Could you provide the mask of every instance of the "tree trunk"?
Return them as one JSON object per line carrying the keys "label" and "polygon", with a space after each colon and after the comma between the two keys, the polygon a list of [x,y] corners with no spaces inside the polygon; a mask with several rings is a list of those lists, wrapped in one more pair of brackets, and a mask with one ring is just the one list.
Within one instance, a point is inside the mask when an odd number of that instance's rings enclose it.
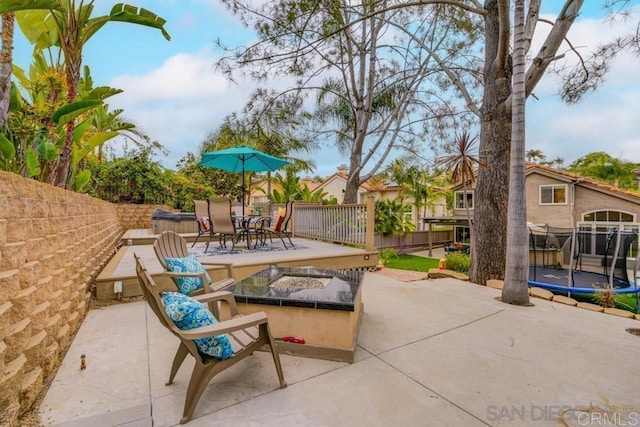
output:
{"label": "tree trunk", "polygon": [[[66,126],[66,133],[64,142],[59,159],[55,185],[66,189],[70,167],[74,141],[75,119],[72,119]],[[73,59],[67,58],[66,71],[67,93],[67,103],[70,104],[76,101],[78,90],[78,84],[80,77],[81,58]]]}
{"label": "tree trunk", "polygon": [[0,126],[6,126],[7,122],[10,103],[10,94],[12,67],[12,56],[14,32],[14,13],[4,13],[2,16],[2,31],[1,36],[2,40],[2,44],[0,52]]}
{"label": "tree trunk", "polygon": [[525,154],[525,73],[524,0],[515,0],[514,34],[512,117],[513,123],[511,143],[510,178],[508,214],[507,221],[507,252],[505,278],[502,294],[502,301],[510,304],[529,305],[528,280],[529,267],[526,216]]}
{"label": "tree trunk", "polygon": [[354,144],[350,156],[350,167],[347,176],[347,181],[344,195],[342,203],[345,204],[354,204],[358,203],[358,190],[360,183],[360,170],[359,166],[362,156],[362,140],[356,135]]}
{"label": "tree trunk", "polygon": [[354,204],[358,203],[358,192],[360,177],[359,173],[355,173],[349,172],[348,177],[345,189],[344,197],[342,203],[345,204]]}
{"label": "tree trunk", "polygon": [[474,203],[474,226],[472,231],[471,248],[472,259],[470,273],[470,280],[479,284],[485,284],[488,279],[503,279],[505,270],[506,248],[506,229],[509,171],[509,152],[511,132],[511,114],[507,109],[505,103],[511,92],[511,64],[507,54],[505,61],[497,60],[501,35],[500,30],[498,4],[496,0],[486,0],[485,7],[487,13],[485,17],[485,83],[482,106],[481,140],[479,150],[479,158],[486,166],[479,168]]}

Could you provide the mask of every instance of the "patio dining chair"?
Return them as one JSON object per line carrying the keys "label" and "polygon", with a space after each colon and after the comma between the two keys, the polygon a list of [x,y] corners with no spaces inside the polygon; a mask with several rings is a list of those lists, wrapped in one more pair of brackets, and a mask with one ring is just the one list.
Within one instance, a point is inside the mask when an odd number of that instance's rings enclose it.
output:
{"label": "patio dining chair", "polygon": [[210,219],[215,233],[219,235],[219,241],[220,247],[226,248],[228,237],[232,243],[231,252],[233,252],[236,244],[242,239],[246,239],[247,247],[251,248],[251,235],[254,231],[242,220],[239,222],[232,217],[231,202],[229,198],[220,198],[216,199],[208,199],[208,210]]}
{"label": "patio dining chair", "polygon": [[[263,312],[254,313],[244,316],[239,313],[232,293],[226,291],[210,293],[192,298],[172,293],[160,292],[154,280],[138,255],[134,254],[136,265],[136,273],[146,301],[159,320],[161,324],[181,341],[174,357],[167,386],[172,384],[179,369],[189,354],[196,360],[188,385],[183,412],[180,424],[189,423],[205,389],[215,376],[265,346],[269,347],[275,365],[281,389],[287,386],[274,338],[270,332],[267,315]],[[223,303],[229,309],[226,318],[214,318],[203,303]],[[211,356],[209,349],[224,346],[224,351]],[[167,314],[176,310],[185,316],[175,321],[176,317]],[[186,317],[189,324],[181,323]],[[190,313],[196,313],[190,318]]]}
{"label": "patio dining chair", "polygon": [[275,225],[271,224],[271,217],[265,217],[261,218],[255,222],[255,231],[257,242],[263,245],[266,244],[266,238],[269,237],[270,241],[273,242],[272,236],[280,238],[286,250],[288,248],[283,237],[287,238],[292,248],[294,245],[290,237],[291,233],[290,227],[294,201],[288,201],[285,207],[285,211],[284,215],[278,217]]}
{"label": "patio dining chair", "polygon": [[206,293],[221,289],[229,285],[234,283],[234,277],[233,264],[230,262],[207,262],[197,261],[204,266],[210,265],[215,266],[224,266],[227,271],[227,278],[220,281],[210,283],[208,278],[204,271],[197,271],[193,272],[185,271],[171,271],[167,259],[186,259],[189,255],[186,240],[177,233],[168,230],[161,233],[156,239],[153,244],[154,251],[167,276],[171,277],[178,288],[181,288],[181,283],[182,279],[196,278],[200,280],[202,284],[202,288],[192,292],[188,292],[189,295],[196,295],[202,293]]}
{"label": "patio dining chair", "polygon": [[198,235],[194,241],[191,247],[193,248],[201,236],[205,235],[209,235],[209,240],[207,243],[207,248],[208,250],[208,245],[214,234],[213,227],[211,226],[211,222],[209,218],[208,207],[208,202],[205,200],[194,200],[194,207],[195,215],[197,220],[198,228]]}

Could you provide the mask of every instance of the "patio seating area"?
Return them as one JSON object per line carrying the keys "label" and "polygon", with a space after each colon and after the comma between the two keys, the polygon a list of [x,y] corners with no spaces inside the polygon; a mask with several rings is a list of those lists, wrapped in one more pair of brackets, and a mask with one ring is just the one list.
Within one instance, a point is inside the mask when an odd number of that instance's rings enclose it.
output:
{"label": "patio seating area", "polygon": [[[371,271],[365,275],[362,292],[364,311],[354,364],[285,355],[280,355],[288,388],[280,389],[270,352],[259,351],[221,373],[207,386],[189,426],[236,425],[280,426],[285,425],[329,426],[372,425],[517,425],[556,426],[562,418],[570,425],[592,425],[606,414],[628,424],[640,418],[640,402],[637,392],[637,364],[629,364],[640,348],[640,338],[625,329],[640,328],[640,322],[537,299],[534,307],[511,306],[495,301],[501,291],[450,279],[401,282]],[[170,386],[165,386],[179,341],[162,326],[145,302],[112,305],[90,311],[76,336],[40,408],[43,425],[86,426],[173,426],[179,424],[193,362],[187,359]],[[86,369],[81,369],[81,355],[85,355]]]}
{"label": "patio seating area", "polygon": [[[233,263],[235,279],[243,279],[273,264],[286,267],[307,266],[311,265],[321,268],[365,268],[370,269],[375,267],[378,261],[378,253],[357,248],[300,238],[292,238],[293,244],[286,249],[278,238],[264,246],[259,245],[254,249],[238,246],[231,252],[231,245],[226,249],[218,248],[217,242],[210,245],[208,251],[204,250],[206,243],[201,240],[194,246],[190,243],[197,237],[196,233],[182,234],[188,243],[188,252],[195,254],[203,264],[224,263]],[[125,297],[141,295],[135,274],[134,253],[139,253],[152,274],[156,275],[166,271],[158,260],[152,246],[157,236],[147,229],[133,229],[126,231],[121,240],[125,243],[96,279],[97,287],[97,298],[101,300],[117,298],[114,292],[114,282],[122,282],[123,291],[120,296]],[[207,266],[210,276],[216,281],[229,277],[226,268],[221,267],[217,270],[210,270]]]}

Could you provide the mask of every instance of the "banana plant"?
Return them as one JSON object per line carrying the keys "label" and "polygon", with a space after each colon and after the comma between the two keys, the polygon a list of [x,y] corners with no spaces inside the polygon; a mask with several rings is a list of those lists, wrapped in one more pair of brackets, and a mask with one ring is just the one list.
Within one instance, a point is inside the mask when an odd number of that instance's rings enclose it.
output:
{"label": "banana plant", "polygon": [[[52,143],[52,133],[55,126],[51,118],[56,110],[64,104],[59,95],[65,92],[64,77],[59,70],[49,65],[41,53],[36,53],[33,58],[28,75],[19,67],[13,66],[13,74],[23,90],[18,89],[16,82],[12,82],[10,97],[10,116],[3,134],[11,143],[15,151],[15,155],[11,162],[5,162],[1,165],[2,169],[20,174],[24,176],[35,177],[42,173],[41,160],[46,158],[52,160],[51,155],[56,153]],[[7,146],[6,139],[3,144]]]}
{"label": "banana plant", "polygon": [[375,231],[387,235],[391,234],[394,235],[402,236],[410,232],[415,231],[416,227],[410,219],[409,215],[411,211],[411,205],[395,200],[378,200],[375,204]]}
{"label": "banana plant", "polygon": [[[165,39],[170,40],[170,36],[164,28],[166,20],[145,9],[121,3],[115,4],[108,15],[92,17],[94,1],[74,0],[11,0],[0,3],[0,13],[15,12],[17,22],[28,40],[38,48],[59,47],[64,58],[64,68],[67,87],[66,100],[69,105],[77,101],[84,44],[108,22],[123,22],[146,26],[160,30]],[[74,139],[75,120],[71,120],[65,126],[66,132],[55,175],[51,177],[51,183],[64,187],[68,184]]]}
{"label": "banana plant", "polygon": [[311,191],[307,184],[303,183],[301,188],[297,192],[296,200],[308,201],[315,202],[322,202],[324,198],[328,193],[321,188],[316,189],[315,191]]}
{"label": "banana plant", "polygon": [[[79,82],[79,99],[71,104],[65,104],[57,95],[64,92],[64,79],[60,73],[56,73],[57,67],[48,63],[41,51],[34,54],[34,61],[30,68],[28,78],[22,69],[16,67],[15,76],[29,98],[25,100],[17,89],[15,93],[11,121],[14,138],[10,141],[19,154],[10,165],[6,162],[0,166],[4,169],[22,173],[27,176],[38,176],[40,180],[47,180],[60,151],[66,136],[66,125],[71,121],[75,121],[72,162],[73,168],[69,183],[79,189],[89,181],[90,175],[86,172],[78,170],[78,165],[92,153],[111,139],[125,132],[144,137],[141,133],[137,132],[134,125],[119,118],[122,110],[109,111],[108,105],[103,101],[111,96],[121,93],[121,90],[108,87],[94,87],[89,68],[85,67],[83,76]],[[7,140],[2,140],[1,147],[7,147]]]}
{"label": "banana plant", "polygon": [[278,173],[273,176],[273,182],[283,190],[281,191],[274,189],[272,192],[271,200],[276,203],[285,203],[296,196],[299,190],[300,184],[300,178],[296,176],[294,169],[290,166],[284,168],[285,172],[284,176]]}

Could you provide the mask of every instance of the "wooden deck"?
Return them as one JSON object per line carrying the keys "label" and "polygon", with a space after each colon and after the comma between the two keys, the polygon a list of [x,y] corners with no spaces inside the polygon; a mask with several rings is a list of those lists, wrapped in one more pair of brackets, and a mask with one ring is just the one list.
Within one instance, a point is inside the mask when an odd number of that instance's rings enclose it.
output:
{"label": "wooden deck", "polygon": [[[341,245],[299,238],[292,238],[296,249],[286,250],[253,252],[199,257],[202,262],[233,262],[236,280],[241,280],[271,265],[289,267],[310,266],[327,269],[351,269],[355,268],[372,269],[378,264],[378,253]],[[152,244],[155,237],[150,230],[130,230],[122,236],[123,245],[96,279],[96,297],[100,300],[114,299],[120,297],[131,297],[141,295],[135,274],[135,265],[133,254],[136,253],[141,256],[145,264],[159,284],[169,290],[175,289],[171,281],[162,275],[163,270],[154,252]],[[214,281],[226,277],[226,271],[221,267],[205,266]],[[185,234],[184,238],[191,242],[195,239],[196,234]],[[115,293],[116,282],[121,282],[122,292]],[[217,245],[217,241],[210,244]]]}

